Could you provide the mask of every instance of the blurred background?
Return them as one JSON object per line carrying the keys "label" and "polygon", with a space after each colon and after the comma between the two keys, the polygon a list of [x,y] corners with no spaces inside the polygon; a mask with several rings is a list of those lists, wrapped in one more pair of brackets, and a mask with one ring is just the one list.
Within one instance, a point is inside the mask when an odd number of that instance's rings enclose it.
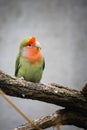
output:
{"label": "blurred background", "polygon": [[[13,76],[14,74],[14,70],[16,55],[17,55],[20,42],[25,36],[36,36],[38,40],[42,45],[42,49],[45,59],[46,65],[42,80],[42,83],[54,82],[66,86],[79,90],[81,89],[85,81],[87,81],[87,41],[87,0],[0,0],[0,69],[9,74]],[[33,119],[36,119],[47,115],[52,113],[57,110],[62,108],[55,105],[45,103],[39,101],[22,99],[18,98],[10,97],[23,111]],[[0,130],[11,130],[18,126],[26,122],[4,99],[0,95]],[[84,130],[73,126],[61,126],[61,130]],[[50,128],[46,130],[53,130],[53,128]]]}

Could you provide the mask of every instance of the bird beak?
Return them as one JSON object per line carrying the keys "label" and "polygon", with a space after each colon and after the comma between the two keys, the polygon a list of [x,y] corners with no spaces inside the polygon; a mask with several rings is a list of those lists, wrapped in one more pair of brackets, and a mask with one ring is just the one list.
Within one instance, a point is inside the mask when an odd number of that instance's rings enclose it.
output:
{"label": "bird beak", "polygon": [[36,48],[40,48],[41,50],[41,45],[37,40],[36,42],[35,48],[36,46]]}

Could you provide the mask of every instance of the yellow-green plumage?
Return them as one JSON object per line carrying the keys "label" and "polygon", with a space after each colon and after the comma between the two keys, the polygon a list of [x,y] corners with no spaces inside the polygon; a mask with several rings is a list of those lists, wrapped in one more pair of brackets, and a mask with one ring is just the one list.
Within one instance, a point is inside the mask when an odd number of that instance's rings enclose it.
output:
{"label": "yellow-green plumage", "polygon": [[24,39],[21,43],[18,56],[17,57],[15,67],[15,76],[20,77],[18,78],[23,77],[25,80],[33,82],[37,83],[35,82],[40,82],[40,81],[42,77],[43,70],[45,65],[45,62],[43,56],[42,56],[40,61],[38,62],[39,61],[32,62],[26,57],[25,57],[23,53],[25,52],[23,52],[26,46],[26,44],[29,40],[30,39],[32,38],[30,37],[28,37]]}

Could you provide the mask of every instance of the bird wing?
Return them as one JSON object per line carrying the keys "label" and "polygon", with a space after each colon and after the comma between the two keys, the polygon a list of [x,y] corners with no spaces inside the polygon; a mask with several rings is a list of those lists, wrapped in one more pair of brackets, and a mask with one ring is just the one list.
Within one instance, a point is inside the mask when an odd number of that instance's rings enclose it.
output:
{"label": "bird wing", "polygon": [[17,76],[19,68],[20,68],[20,56],[18,55],[16,59],[15,68],[15,76]]}

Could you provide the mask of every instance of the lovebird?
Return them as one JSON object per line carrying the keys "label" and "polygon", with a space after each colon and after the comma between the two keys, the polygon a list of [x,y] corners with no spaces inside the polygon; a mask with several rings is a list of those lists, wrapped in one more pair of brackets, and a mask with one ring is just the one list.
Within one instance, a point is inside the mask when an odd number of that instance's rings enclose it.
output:
{"label": "lovebird", "polygon": [[40,81],[42,77],[43,71],[45,67],[45,61],[43,55],[41,51],[41,45],[36,38],[37,37],[31,36],[33,37],[26,37],[21,41],[18,54],[16,59],[15,68],[15,76],[20,78],[23,77],[24,79],[24,80],[36,83],[40,82]]}

